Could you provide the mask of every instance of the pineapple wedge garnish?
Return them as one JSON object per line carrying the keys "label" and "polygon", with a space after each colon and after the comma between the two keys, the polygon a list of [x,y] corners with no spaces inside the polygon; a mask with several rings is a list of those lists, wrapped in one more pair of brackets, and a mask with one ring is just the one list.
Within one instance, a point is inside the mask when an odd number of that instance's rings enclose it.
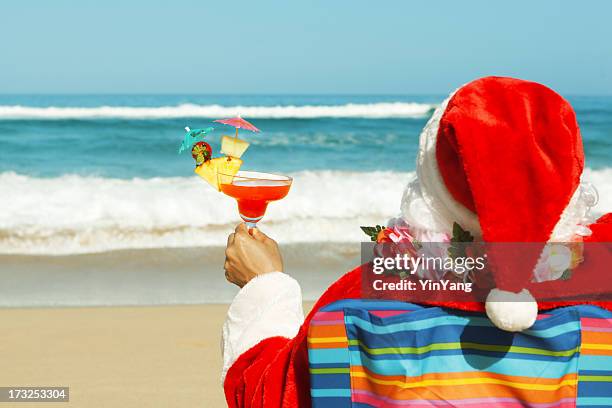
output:
{"label": "pineapple wedge garnish", "polygon": [[233,157],[218,157],[210,160],[195,168],[194,172],[205,180],[214,188],[220,191],[220,184],[231,184],[233,177],[239,170],[243,160]]}
{"label": "pineapple wedge garnish", "polygon": [[222,136],[222,142],[221,153],[236,158],[240,158],[245,151],[248,149],[249,143],[243,140],[234,137],[228,136]]}

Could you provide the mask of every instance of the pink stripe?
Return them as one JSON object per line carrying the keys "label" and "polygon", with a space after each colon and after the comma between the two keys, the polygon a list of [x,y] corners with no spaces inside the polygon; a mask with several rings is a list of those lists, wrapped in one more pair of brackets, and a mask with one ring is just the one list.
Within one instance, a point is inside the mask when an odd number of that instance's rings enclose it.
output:
{"label": "pink stripe", "polygon": [[383,405],[389,408],[404,408],[409,405],[412,408],[424,408],[446,406],[450,407],[459,406],[469,406],[475,408],[490,408],[490,406],[511,408],[516,407],[523,408],[527,406],[533,408],[556,408],[575,407],[575,399],[571,398],[565,398],[552,403],[525,403],[513,398],[482,398],[466,399],[444,400],[425,400],[421,399],[415,400],[397,400],[390,398],[377,395],[368,391],[360,390],[354,390],[352,393],[352,402],[369,404],[375,406],[379,406]]}
{"label": "pink stripe", "polygon": [[603,327],[584,327],[583,325],[582,329],[583,331],[588,332],[612,332],[612,327],[605,328]]}
{"label": "pink stripe", "polygon": [[585,326],[594,327],[601,327],[608,328],[612,327],[612,319],[587,318],[581,318],[581,324]]}
{"label": "pink stripe", "polygon": [[314,317],[313,320],[319,321],[324,320],[343,320],[344,318],[344,313],[340,311],[341,312],[317,312]]}
{"label": "pink stripe", "polygon": [[[581,322],[582,326],[612,328],[612,319],[596,318],[591,318],[581,317]],[[537,320],[542,320],[551,316],[550,314],[541,314],[537,316]]]}
{"label": "pink stripe", "polygon": [[336,320],[324,321],[320,321],[312,320],[309,325],[316,326],[332,326],[336,325],[345,327],[344,326],[344,320]]}

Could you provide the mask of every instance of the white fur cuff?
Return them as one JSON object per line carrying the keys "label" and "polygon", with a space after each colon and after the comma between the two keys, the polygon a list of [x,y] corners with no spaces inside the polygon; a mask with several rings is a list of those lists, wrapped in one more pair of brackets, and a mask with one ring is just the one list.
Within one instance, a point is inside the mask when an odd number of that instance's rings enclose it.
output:
{"label": "white fur cuff", "polygon": [[297,281],[285,273],[273,272],[260,275],[248,282],[238,293],[231,304],[223,327],[222,342],[223,363],[222,380],[223,382],[227,371],[240,355],[266,338],[278,336],[291,338],[296,335],[304,319],[302,305],[301,288]]}

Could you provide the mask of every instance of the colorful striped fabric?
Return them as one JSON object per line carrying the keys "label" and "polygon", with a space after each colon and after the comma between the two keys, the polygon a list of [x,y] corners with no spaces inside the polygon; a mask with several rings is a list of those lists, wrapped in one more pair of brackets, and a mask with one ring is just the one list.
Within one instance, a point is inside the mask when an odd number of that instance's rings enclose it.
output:
{"label": "colorful striped fabric", "polygon": [[344,300],[329,305],[318,312],[310,323],[308,343],[313,407],[388,407],[392,408],[421,407],[532,407],[537,408],[568,407],[612,407],[612,313],[593,306],[581,306],[562,308],[542,314],[532,328],[521,333],[510,333],[499,330],[482,314],[462,312],[392,301]]}

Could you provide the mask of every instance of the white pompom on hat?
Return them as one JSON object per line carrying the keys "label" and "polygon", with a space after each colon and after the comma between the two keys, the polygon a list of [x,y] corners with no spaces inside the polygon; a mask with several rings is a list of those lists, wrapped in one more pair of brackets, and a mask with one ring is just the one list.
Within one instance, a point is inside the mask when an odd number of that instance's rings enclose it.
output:
{"label": "white pompom on hat", "polygon": [[510,292],[497,289],[492,289],[487,297],[485,306],[487,315],[496,326],[501,329],[512,332],[522,331],[532,326],[537,317],[538,309],[537,303],[528,290],[524,289],[518,293]]}

